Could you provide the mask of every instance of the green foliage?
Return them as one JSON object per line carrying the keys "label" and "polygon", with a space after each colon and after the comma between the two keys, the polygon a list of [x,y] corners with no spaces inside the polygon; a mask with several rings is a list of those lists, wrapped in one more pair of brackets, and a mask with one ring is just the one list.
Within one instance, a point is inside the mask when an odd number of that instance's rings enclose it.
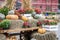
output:
{"label": "green foliage", "polygon": [[31,10],[26,10],[25,12],[26,14],[33,13],[33,12],[32,8]]}
{"label": "green foliage", "polygon": [[55,22],[51,22],[48,24],[53,25],[57,25],[57,23]]}
{"label": "green foliage", "polygon": [[9,28],[10,24],[10,21],[6,19],[7,20],[3,20],[1,23],[0,21],[0,28]]}
{"label": "green foliage", "polygon": [[57,14],[55,12],[51,12],[52,16],[53,15]]}
{"label": "green foliage", "polygon": [[[49,16],[50,15],[55,15],[57,13],[53,12],[47,12]],[[46,12],[43,12],[43,14],[46,14]]]}
{"label": "green foliage", "polygon": [[0,9],[0,13],[4,14],[5,16],[8,15],[9,9],[6,7]]}

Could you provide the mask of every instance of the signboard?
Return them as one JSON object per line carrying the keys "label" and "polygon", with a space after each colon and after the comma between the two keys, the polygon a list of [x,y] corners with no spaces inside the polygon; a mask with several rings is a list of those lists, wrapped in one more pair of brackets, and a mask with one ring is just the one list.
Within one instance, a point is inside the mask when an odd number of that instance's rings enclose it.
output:
{"label": "signboard", "polygon": [[46,29],[48,31],[57,31],[58,29],[58,25],[42,25],[42,27]]}
{"label": "signboard", "polygon": [[24,14],[24,16],[25,16],[29,19],[33,19],[32,16],[32,14]]}

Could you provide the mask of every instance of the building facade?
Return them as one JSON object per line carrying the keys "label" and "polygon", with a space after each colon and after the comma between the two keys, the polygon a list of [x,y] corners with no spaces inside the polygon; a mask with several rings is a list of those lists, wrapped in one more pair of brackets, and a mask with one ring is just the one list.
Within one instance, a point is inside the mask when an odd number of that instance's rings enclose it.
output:
{"label": "building facade", "polygon": [[46,11],[44,12],[48,11],[51,11],[56,12],[58,9],[58,0],[32,0],[32,7],[35,8],[40,8],[43,12]]}
{"label": "building facade", "polygon": [[[42,12],[53,11],[53,12],[57,12],[58,10],[58,0],[31,0],[31,4],[33,8],[40,8]],[[21,0],[20,0],[21,4],[22,6],[22,4]]]}

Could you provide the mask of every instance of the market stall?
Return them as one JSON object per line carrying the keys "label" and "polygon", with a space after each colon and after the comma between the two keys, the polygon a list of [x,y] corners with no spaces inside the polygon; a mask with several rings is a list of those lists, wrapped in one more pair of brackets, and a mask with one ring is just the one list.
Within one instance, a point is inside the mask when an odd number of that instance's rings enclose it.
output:
{"label": "market stall", "polygon": [[[2,37],[1,40],[3,39],[3,40],[6,39],[6,40],[59,40],[57,39],[57,34],[56,34],[56,31],[58,31],[58,24],[60,22],[59,20],[59,16],[56,15],[59,15],[59,13],[58,12],[52,12],[52,11],[42,11],[42,9],[39,8],[33,8],[31,4],[31,0],[21,0],[21,3],[22,5],[20,5],[20,3],[18,3],[19,4],[18,6],[19,6],[18,8],[16,7],[17,2],[20,2],[20,0],[5,0],[4,2],[6,2],[6,4],[3,7],[2,6],[0,7],[0,34],[4,36],[4,39]],[[21,8],[19,8],[21,6]],[[16,1],[18,1],[16,2]],[[2,1],[1,1],[2,2]],[[2,4],[3,5],[3,4]]]}

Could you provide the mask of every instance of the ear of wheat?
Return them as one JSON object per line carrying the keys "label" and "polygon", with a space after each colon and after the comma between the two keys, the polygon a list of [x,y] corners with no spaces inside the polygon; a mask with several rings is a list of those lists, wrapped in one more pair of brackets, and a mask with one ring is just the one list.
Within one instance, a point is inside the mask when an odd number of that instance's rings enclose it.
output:
{"label": "ear of wheat", "polygon": [[16,0],[7,0],[7,5],[6,3],[7,6],[10,10],[13,9],[15,4]]}
{"label": "ear of wheat", "polygon": [[31,1],[29,0],[23,0],[22,3],[23,8],[26,9],[27,8],[31,8]]}

